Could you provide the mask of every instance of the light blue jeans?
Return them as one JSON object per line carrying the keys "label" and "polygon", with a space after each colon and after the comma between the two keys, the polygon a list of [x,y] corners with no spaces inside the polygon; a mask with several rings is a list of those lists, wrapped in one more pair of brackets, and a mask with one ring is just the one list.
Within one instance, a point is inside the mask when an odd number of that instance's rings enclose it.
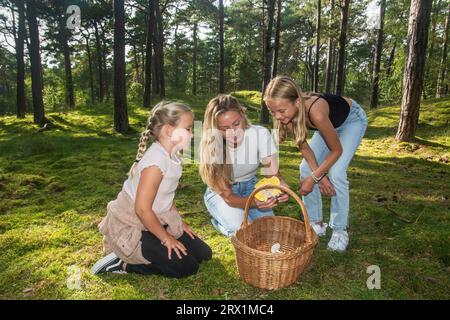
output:
{"label": "light blue jeans", "polygon": [[[244,209],[229,206],[222,197],[208,187],[204,195],[204,202],[209,212],[212,217],[211,221],[214,227],[220,232],[226,236],[231,236],[235,231],[239,229],[244,219]],[[254,177],[248,181],[235,183],[232,186],[232,192],[236,195],[242,197],[248,197],[254,189],[255,185],[257,181],[256,177]],[[271,209],[267,210],[261,210],[257,208],[250,208],[249,212],[248,223],[258,218],[265,216],[273,216],[273,212]]]}
{"label": "light blue jeans", "polygon": [[[343,149],[343,153],[334,165],[328,170],[328,176],[337,194],[331,197],[330,227],[334,230],[346,230],[348,225],[349,205],[349,182],[347,176],[347,169],[365,133],[368,123],[367,117],[365,112],[359,104],[353,100],[349,115],[345,121],[340,127],[336,128],[337,133]],[[304,202],[311,222],[319,222],[323,220],[322,201],[319,186],[315,184],[312,192],[302,198]],[[325,159],[329,152],[328,148],[319,131],[314,133],[309,144],[315,155],[318,164],[320,165]],[[304,158],[300,165],[300,177],[302,180],[311,175],[311,170]]]}

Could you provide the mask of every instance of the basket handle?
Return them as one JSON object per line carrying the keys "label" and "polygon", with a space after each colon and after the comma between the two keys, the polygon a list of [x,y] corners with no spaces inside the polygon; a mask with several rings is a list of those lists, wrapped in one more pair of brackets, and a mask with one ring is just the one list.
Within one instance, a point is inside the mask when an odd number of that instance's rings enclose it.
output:
{"label": "basket handle", "polygon": [[289,188],[282,185],[265,185],[255,189],[250,195],[246,202],[244,213],[244,220],[241,227],[246,227],[248,224],[248,217],[249,213],[250,205],[256,193],[262,190],[267,189],[274,189],[272,188],[278,189],[292,196],[297,202],[301,206],[301,210],[304,220],[306,232],[306,239],[305,239],[307,243],[312,243],[312,237],[310,224],[309,217],[303,202],[296,193]]}

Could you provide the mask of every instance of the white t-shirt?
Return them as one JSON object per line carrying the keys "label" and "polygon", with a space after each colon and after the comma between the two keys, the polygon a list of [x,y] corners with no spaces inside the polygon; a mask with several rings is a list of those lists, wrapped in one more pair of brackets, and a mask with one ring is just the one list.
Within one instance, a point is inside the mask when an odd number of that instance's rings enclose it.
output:
{"label": "white t-shirt", "polygon": [[227,158],[227,163],[231,163],[233,171],[233,183],[247,181],[254,177],[262,159],[277,153],[278,151],[274,139],[269,130],[264,127],[255,125],[250,125],[245,131],[243,141],[235,148],[229,147],[228,149],[229,161]]}
{"label": "white t-shirt", "polygon": [[160,143],[156,141],[146,150],[142,158],[138,163],[136,168],[135,175],[131,178],[129,177],[124,183],[123,188],[135,202],[138,185],[142,170],[151,166],[156,166],[161,170],[163,177],[152,206],[153,211],[157,214],[167,211],[171,209],[176,190],[182,173],[182,161],[179,157],[171,158],[169,154]]}

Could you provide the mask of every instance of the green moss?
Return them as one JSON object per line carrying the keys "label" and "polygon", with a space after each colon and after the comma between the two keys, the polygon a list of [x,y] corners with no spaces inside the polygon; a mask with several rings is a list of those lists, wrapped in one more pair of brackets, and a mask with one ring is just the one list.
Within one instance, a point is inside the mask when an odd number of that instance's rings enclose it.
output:
{"label": "green moss", "polygon": [[[448,232],[450,203],[448,186],[450,150],[449,132],[450,98],[422,102],[416,143],[397,143],[394,138],[400,111],[398,104],[369,111],[369,128],[349,170],[351,197],[350,229],[351,243],[348,252],[342,255],[329,252],[326,247],[329,236],[321,240],[314,253],[310,266],[297,284],[277,291],[260,290],[243,284],[237,273],[233,247],[228,239],[219,235],[213,228],[203,203],[204,186],[198,174],[198,164],[191,163],[184,166],[181,182],[185,186],[177,191],[176,203],[184,218],[213,249],[213,259],[203,264],[197,274],[186,279],[168,279],[160,276],[120,275],[91,276],[89,269],[102,255],[102,238],[96,227],[106,212],[106,206],[119,192],[135,154],[140,132],[145,125],[149,111],[131,103],[129,112],[132,131],[127,136],[113,132],[112,104],[82,106],[74,112],[47,114],[53,124],[50,130],[40,131],[32,122],[32,115],[20,120],[10,116],[0,117],[0,299],[305,299],[432,299],[447,299],[450,282],[450,243]],[[280,146],[281,171],[294,191],[298,188],[298,165],[301,159],[293,143],[289,141]],[[261,96],[259,92],[243,91],[234,93],[248,108],[248,113],[253,123],[258,123]],[[177,94],[169,97],[173,100],[186,101],[194,110],[196,120],[201,120],[210,96],[195,97]],[[381,290],[367,290],[367,266],[380,265],[382,275]],[[276,214],[299,218],[299,206],[292,200],[275,209]],[[74,270],[80,273],[80,289],[71,289],[66,286]],[[324,217],[329,218],[329,199],[324,199]]]}

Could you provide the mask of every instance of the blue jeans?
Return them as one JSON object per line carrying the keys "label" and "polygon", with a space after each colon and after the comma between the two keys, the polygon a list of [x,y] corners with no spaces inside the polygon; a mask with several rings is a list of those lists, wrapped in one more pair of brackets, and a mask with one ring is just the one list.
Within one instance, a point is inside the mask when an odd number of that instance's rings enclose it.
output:
{"label": "blue jeans", "polygon": [[[328,171],[328,176],[337,194],[331,197],[330,227],[334,230],[346,230],[348,225],[349,205],[349,182],[347,176],[347,169],[365,133],[368,123],[367,117],[365,112],[357,102],[353,101],[348,117],[342,125],[336,129],[343,151],[342,155]],[[311,222],[319,222],[323,220],[322,205],[322,201],[319,186],[315,184],[311,193],[303,197],[304,202]],[[314,133],[309,144],[315,155],[318,164],[320,165],[325,159],[329,152],[328,148],[319,131]],[[302,180],[311,175],[311,170],[304,158],[300,165],[300,177]]]}
{"label": "blue jeans", "polygon": [[[209,212],[212,217],[211,221],[214,227],[220,232],[226,236],[231,236],[235,231],[239,229],[244,219],[244,209],[229,206],[222,197],[208,187],[204,195],[204,202]],[[257,179],[254,177],[248,181],[235,183],[232,186],[232,192],[236,195],[242,197],[248,197],[254,189]],[[258,218],[265,216],[273,216],[273,213],[271,209],[267,210],[261,210],[257,208],[250,208],[249,212],[248,223]]]}

